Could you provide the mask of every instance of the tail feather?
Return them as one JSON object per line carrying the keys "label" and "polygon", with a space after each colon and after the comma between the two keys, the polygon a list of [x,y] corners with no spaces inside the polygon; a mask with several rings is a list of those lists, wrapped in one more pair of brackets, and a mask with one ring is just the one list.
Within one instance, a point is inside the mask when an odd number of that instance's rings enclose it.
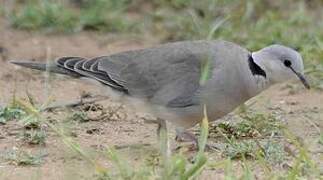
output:
{"label": "tail feather", "polygon": [[67,75],[75,77],[79,77],[82,76],[78,73],[60,67],[55,64],[49,64],[41,63],[26,61],[10,61],[10,63],[20,66],[32,69],[41,70],[39,71],[44,71],[49,70],[47,71],[52,72],[54,73]]}
{"label": "tail feather", "polygon": [[106,72],[102,71],[98,69],[98,65],[100,58],[96,58],[88,60],[83,58],[73,57],[64,57],[59,59],[58,59],[55,64],[48,64],[26,61],[9,61],[13,64],[28,68],[33,69],[44,71],[48,70],[47,71],[60,74],[68,75],[76,78],[83,77],[94,79],[112,88],[123,92],[128,93],[128,91],[125,87],[114,80],[110,78],[109,74]]}

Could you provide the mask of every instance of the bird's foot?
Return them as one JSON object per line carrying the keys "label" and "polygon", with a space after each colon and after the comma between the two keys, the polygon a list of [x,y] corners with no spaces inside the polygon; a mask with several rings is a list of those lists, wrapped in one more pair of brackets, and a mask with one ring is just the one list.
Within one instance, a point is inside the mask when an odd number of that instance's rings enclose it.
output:
{"label": "bird's foot", "polygon": [[[190,151],[198,151],[199,149],[199,145],[198,140],[195,135],[187,131],[182,131],[176,130],[176,135],[175,139],[177,142],[181,142],[185,144],[183,146],[183,144],[176,147],[176,150],[180,149],[184,147],[185,147]],[[213,145],[207,144],[206,145],[205,150],[208,151],[213,151],[218,149],[219,148]]]}
{"label": "bird's foot", "polygon": [[196,144],[198,144],[198,141],[195,135],[194,134],[187,131],[180,131],[176,130],[176,135],[175,140],[178,142],[192,142]]}

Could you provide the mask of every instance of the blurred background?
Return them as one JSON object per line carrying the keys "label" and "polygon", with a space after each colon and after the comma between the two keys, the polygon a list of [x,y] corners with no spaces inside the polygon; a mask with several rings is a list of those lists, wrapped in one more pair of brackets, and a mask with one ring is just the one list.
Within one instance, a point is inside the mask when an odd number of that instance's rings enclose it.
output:
{"label": "blurred background", "polygon": [[[323,2],[319,0],[291,0],[281,1],[259,0],[246,1],[228,0],[204,0],[200,1],[188,0],[153,0],[149,1],[143,0],[27,0],[1,0],[0,12],[1,18],[1,31],[17,30],[31,32],[31,34],[42,34],[51,35],[56,34],[73,35],[83,32],[88,32],[101,35],[104,39],[100,44],[108,44],[116,40],[136,41],[140,43],[146,43],[155,44],[174,41],[185,40],[210,39],[223,39],[235,42],[253,51],[273,43],[279,43],[296,48],[303,54],[305,61],[316,65],[322,62],[322,46],[323,32],[322,13]],[[0,43],[4,44],[6,39],[2,37]],[[0,36],[6,36],[5,32]]]}
{"label": "blurred background", "polygon": [[[300,84],[287,83],[273,88],[264,93],[246,108],[224,120],[239,118],[238,123],[233,125],[225,123],[219,126],[232,141],[220,137],[219,133],[210,127],[210,136],[222,145],[219,151],[210,155],[209,159],[215,159],[219,164],[208,165],[207,170],[202,173],[203,179],[212,179],[216,176],[222,177],[261,178],[292,179],[296,178],[313,179],[322,178],[323,170],[322,158],[323,136],[322,130],[323,108],[323,0],[168,0],[0,0],[0,179],[24,179],[26,175],[40,179],[46,178],[51,179],[63,178],[68,179],[88,178],[93,180],[93,169],[88,168],[92,164],[79,159],[89,159],[87,155],[75,155],[62,146],[62,142],[57,138],[57,134],[48,128],[48,124],[33,118],[22,122],[18,119],[30,112],[24,108],[11,106],[11,102],[19,98],[38,108],[44,105],[49,100],[57,102],[70,101],[101,92],[94,86],[84,83],[66,80],[56,80],[56,77],[47,77],[38,72],[17,68],[7,62],[11,60],[51,61],[60,56],[75,56],[94,57],[134,49],[149,47],[162,43],[185,40],[216,39],[228,40],[254,51],[270,44],[277,43],[295,48],[302,54],[305,64],[305,72],[314,90],[305,91]],[[45,113],[46,119],[66,128],[65,132],[89,152],[102,150],[102,145],[128,145],[134,143],[142,144],[156,142],[155,126],[144,123],[143,117],[127,113],[127,109],[108,101],[99,105],[98,109],[92,111],[89,106]],[[159,166],[158,155],[150,148],[123,152],[124,159],[129,159],[136,164],[143,159],[149,172],[132,173],[139,176],[154,179],[159,172],[151,170]],[[288,129],[295,134],[300,143],[296,143],[278,127],[277,122],[287,125]],[[109,164],[99,152],[99,156],[91,154],[92,159],[103,161],[103,165]],[[258,157],[259,148],[264,153],[262,158]],[[245,163],[245,157],[251,158],[251,162]],[[305,152],[303,145],[311,150]],[[259,146],[257,138],[261,141]],[[112,115],[107,118],[106,114]]]}

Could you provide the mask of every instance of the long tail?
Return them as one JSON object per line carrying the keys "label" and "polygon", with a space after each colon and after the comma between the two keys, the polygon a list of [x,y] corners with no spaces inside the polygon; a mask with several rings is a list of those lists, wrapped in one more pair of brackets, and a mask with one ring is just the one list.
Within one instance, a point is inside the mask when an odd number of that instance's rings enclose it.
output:
{"label": "long tail", "polygon": [[39,63],[28,61],[10,61],[10,63],[24,67],[38,70],[43,71],[49,70],[48,71],[53,73],[62,74],[74,77],[80,77],[80,74],[74,72],[67,69],[65,69],[56,65],[57,64],[51,64]]}
{"label": "long tail", "polygon": [[127,92],[128,90],[121,84],[111,78],[109,74],[105,71],[100,70],[98,66],[100,60],[105,58],[103,55],[102,57],[98,57],[91,59],[87,59],[79,57],[63,57],[56,60],[56,64],[49,64],[39,63],[27,61],[10,61],[11,63],[28,68],[44,71],[48,70],[50,72],[71,76],[76,78],[83,77],[90,78],[98,81],[119,91]]}

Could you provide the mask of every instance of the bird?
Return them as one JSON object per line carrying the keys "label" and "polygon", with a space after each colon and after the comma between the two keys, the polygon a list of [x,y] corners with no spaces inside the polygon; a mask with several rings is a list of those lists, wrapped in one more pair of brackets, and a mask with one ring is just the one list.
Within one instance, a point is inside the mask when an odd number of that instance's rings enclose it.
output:
{"label": "bird", "polygon": [[108,87],[107,92],[115,93],[119,97],[128,101],[135,102],[135,106],[144,106],[145,111],[151,113],[156,116],[160,125],[158,129],[165,128],[165,120],[177,126],[178,134],[185,134],[187,129],[191,128],[203,119],[203,107],[207,107],[207,115],[210,121],[214,121],[224,116],[253,97],[275,84],[297,79],[301,81],[306,88],[310,90],[310,86],[304,75],[304,68],[302,56],[295,49],[279,44],[273,44],[253,52],[235,43],[222,40],[197,40],[195,41],[181,41],[162,44],[147,48],[121,52],[114,54],[92,58],[74,57],[63,57],[56,59],[55,63],[49,64],[27,61],[11,61],[13,64],[29,68],[71,76],[75,78],[91,79],[100,82],[103,86]]}

